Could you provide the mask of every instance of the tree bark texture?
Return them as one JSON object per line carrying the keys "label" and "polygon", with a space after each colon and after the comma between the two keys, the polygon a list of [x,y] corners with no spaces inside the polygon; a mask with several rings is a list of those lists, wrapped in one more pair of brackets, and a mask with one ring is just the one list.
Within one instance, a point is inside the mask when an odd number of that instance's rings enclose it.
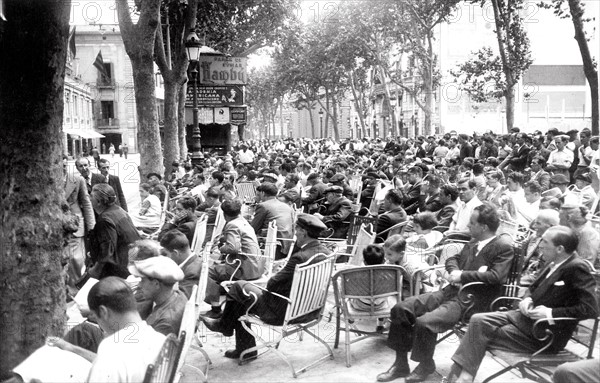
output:
{"label": "tree bark texture", "polygon": [[584,11],[579,0],[568,0],[571,17],[574,27],[575,33],[574,37],[578,44],[583,62],[584,69],[584,73],[589,83],[591,95],[591,103],[592,111],[591,115],[592,119],[592,135],[599,135],[599,88],[598,71],[594,66],[593,59],[590,52],[584,29],[582,18]]}
{"label": "tree bark texture", "polygon": [[126,51],[131,60],[134,80],[134,88],[138,121],[138,144],[140,155],[141,178],[144,179],[145,175],[151,172],[162,174],[164,170],[162,161],[161,140],[159,131],[154,76],[153,56],[156,31],[159,24],[159,10],[160,0],[148,0],[141,2],[141,9],[137,24],[133,24],[127,0],[117,0],[117,13],[122,36]]}
{"label": "tree bark texture", "polygon": [[185,109],[185,104],[187,88],[187,82],[179,88],[178,93],[178,97],[179,99],[177,108],[178,114],[178,134],[180,157],[183,162],[187,159],[188,151],[186,139],[186,132]]}
{"label": "tree bark texture", "polygon": [[6,377],[6,373],[43,344],[47,335],[63,335],[65,319],[65,288],[61,265],[63,233],[61,203],[64,199],[62,160],[62,130],[64,95],[64,81],[69,27],[70,1],[47,0],[9,0],[4,2],[6,21],[0,21],[0,127],[2,134],[0,141],[0,207],[1,213],[0,242],[0,365],[0,380]]}

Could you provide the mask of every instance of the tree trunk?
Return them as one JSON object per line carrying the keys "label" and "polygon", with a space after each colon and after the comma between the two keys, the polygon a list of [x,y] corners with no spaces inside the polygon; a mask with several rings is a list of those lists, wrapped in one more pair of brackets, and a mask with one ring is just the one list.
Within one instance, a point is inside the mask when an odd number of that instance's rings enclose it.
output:
{"label": "tree trunk", "polygon": [[592,109],[592,135],[599,135],[599,88],[598,72],[594,65],[593,59],[590,52],[584,31],[584,28],[582,18],[584,11],[582,8],[579,0],[568,0],[571,17],[575,31],[575,37],[574,37],[578,44],[582,59],[584,68],[584,72],[590,86]]}
{"label": "tree trunk", "polygon": [[188,151],[186,139],[186,132],[185,109],[186,94],[187,88],[187,83],[185,83],[179,87],[178,94],[178,103],[177,107],[178,111],[178,135],[180,155],[180,159],[183,161],[187,161]]}
{"label": "tree trunk", "polygon": [[511,130],[514,125],[514,119],[515,97],[514,88],[515,84],[511,84],[507,82],[507,87],[505,95],[506,105],[506,113],[507,133],[511,131]]}
{"label": "tree trunk", "polygon": [[160,0],[147,0],[141,3],[141,8],[137,24],[133,25],[127,0],[116,0],[118,20],[125,48],[127,53],[131,60],[134,80],[134,87],[138,125],[138,145],[140,153],[140,164],[142,181],[149,172],[164,173],[162,161],[161,141],[159,132],[154,77],[154,64],[153,60],[156,31],[159,24],[159,10]]}
{"label": "tree trunk", "polygon": [[308,108],[309,117],[311,128],[311,138],[314,139],[315,137],[315,124],[313,119],[313,115],[311,105],[309,105]]}
{"label": "tree trunk", "polygon": [[0,228],[0,272],[2,276],[0,287],[0,380],[5,380],[8,372],[35,350],[44,344],[46,335],[63,335],[65,320],[65,288],[61,265],[63,233],[61,203],[64,199],[62,160],[62,130],[64,98],[64,81],[69,27],[70,1],[4,0],[6,21],[0,20],[0,123],[3,132],[0,141],[0,204],[2,224]]}
{"label": "tree trunk", "polygon": [[178,84],[174,81],[164,81],[164,160],[165,174],[171,174],[172,164],[175,161],[179,160],[179,147],[178,124],[178,112],[177,108],[179,99]]}
{"label": "tree trunk", "polygon": [[358,97],[358,90],[356,89],[355,78],[353,71],[350,71],[350,78],[351,88],[354,100],[355,109],[357,112],[360,121],[361,127],[361,137],[365,137],[365,123],[363,113],[363,107]]}
{"label": "tree trunk", "polygon": [[379,68],[381,75],[381,80],[382,86],[384,93],[384,101],[388,110],[388,113],[391,117],[392,128],[390,130],[390,134],[392,137],[396,135],[395,133],[396,121],[396,117],[391,105],[389,89],[387,85],[387,80],[385,75],[384,77],[384,70],[380,64]]}

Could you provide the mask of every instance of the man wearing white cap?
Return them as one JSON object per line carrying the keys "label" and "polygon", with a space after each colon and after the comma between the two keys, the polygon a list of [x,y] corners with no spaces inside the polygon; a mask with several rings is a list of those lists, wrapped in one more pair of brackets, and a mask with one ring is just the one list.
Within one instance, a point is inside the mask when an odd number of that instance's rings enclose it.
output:
{"label": "man wearing white cap", "polygon": [[181,291],[173,289],[174,284],[179,281],[183,280],[184,274],[180,267],[170,258],[162,256],[158,256],[135,262],[127,268],[132,275],[142,278],[138,286],[145,299],[151,300],[154,304],[153,309],[149,316],[145,319],[147,323],[157,331],[163,334],[167,335],[171,333],[178,334],[187,298]]}

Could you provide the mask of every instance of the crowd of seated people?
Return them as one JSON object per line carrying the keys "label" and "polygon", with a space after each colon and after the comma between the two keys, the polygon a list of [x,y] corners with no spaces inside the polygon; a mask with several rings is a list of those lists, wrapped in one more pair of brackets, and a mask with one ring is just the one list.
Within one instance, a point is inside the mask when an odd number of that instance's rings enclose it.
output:
{"label": "crowd of seated people", "polygon": [[[525,240],[523,286],[532,286],[548,264],[540,251],[574,236],[565,252],[599,267],[600,234],[593,218],[598,211],[599,167],[598,137],[591,137],[589,130],[566,134],[551,129],[545,134],[514,131],[507,135],[486,134],[430,136],[426,137],[346,141],[295,139],[273,141],[253,140],[245,142],[225,156],[207,156],[201,164],[177,163],[169,178],[155,173],[144,175],[140,190],[142,201],[139,210],[129,214],[115,204],[116,194],[107,183],[93,186],[90,200],[96,214],[96,226],[90,233],[88,275],[101,280],[108,277],[139,278],[131,287],[155,308],[139,317],[161,334],[180,330],[176,319],[164,326],[154,319],[179,313],[200,273],[207,272],[209,277],[206,299],[212,310],[202,314],[208,327],[229,334],[242,330],[230,318],[236,318],[245,305],[236,294],[238,287],[227,293],[223,307],[221,282],[229,280],[239,284],[261,277],[265,272],[260,248],[269,222],[276,221],[279,244],[276,258],[295,257],[300,261],[325,249],[318,245],[321,235],[346,240],[355,215],[372,216],[374,238],[388,262],[414,269],[434,263],[446,265],[448,286],[439,286],[439,291],[418,290],[430,294],[401,301],[393,310],[388,344],[396,351],[396,363],[377,379],[382,382],[406,376],[407,381],[423,381],[434,369],[435,335],[451,327],[463,313],[456,305],[457,284],[478,280],[495,287],[505,281],[513,248],[500,233],[506,224],[516,227],[513,239]],[[215,239],[211,253],[214,264],[207,270],[200,270],[198,255],[190,251],[197,221],[203,214],[208,216],[206,244],[220,214],[225,222],[221,233]],[[129,246],[141,238],[136,228],[160,228],[157,247],[147,259],[131,258]],[[425,250],[442,246],[457,237],[467,243],[449,255],[424,258]],[[228,355],[235,356],[252,343],[243,332],[238,339],[238,347]],[[420,363],[416,370],[408,371],[407,354]],[[561,224],[562,232],[546,239],[549,228]],[[164,199],[172,199],[166,214],[160,215]],[[473,376],[477,366],[459,366]],[[400,232],[387,230],[405,222]],[[248,195],[238,195],[239,190],[254,190]],[[238,184],[250,184],[250,189],[237,188]],[[469,251],[479,254],[473,263]],[[237,312],[227,312],[230,303]]]}

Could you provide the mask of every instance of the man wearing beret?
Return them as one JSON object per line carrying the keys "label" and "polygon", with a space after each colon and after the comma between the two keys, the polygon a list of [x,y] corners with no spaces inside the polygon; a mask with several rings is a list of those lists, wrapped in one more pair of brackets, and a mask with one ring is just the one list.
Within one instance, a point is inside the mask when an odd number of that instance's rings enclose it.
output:
{"label": "man wearing beret", "polygon": [[[257,303],[252,307],[251,312],[261,317],[262,320],[271,325],[282,325],[288,303],[269,292],[289,297],[294,273],[296,265],[304,263],[313,258],[313,263],[321,261],[330,251],[321,244],[317,239],[322,231],[328,228],[317,217],[301,213],[298,217],[295,230],[297,239],[293,253],[283,269],[269,279],[266,292],[246,281],[239,281],[232,285],[227,294],[225,308],[221,318],[217,319],[201,316],[203,322],[209,330],[221,333],[226,336],[232,336],[235,329],[236,349],[225,351],[225,357],[235,359],[239,358],[243,351],[256,345],[255,340],[242,326],[238,318],[246,314],[246,310],[255,302],[251,295],[257,296]],[[247,354],[246,358],[252,358],[257,355],[256,351]]]}
{"label": "man wearing beret", "polygon": [[347,221],[352,212],[351,201],[342,195],[343,193],[343,188],[339,186],[331,186],[324,191],[327,202],[326,209],[323,214],[316,213],[315,216],[323,221],[326,225],[334,230],[331,238],[346,238],[348,230],[349,224]]}
{"label": "man wearing beret", "polygon": [[176,282],[183,280],[184,274],[180,267],[170,258],[163,256],[157,256],[135,262],[127,268],[131,274],[141,278],[138,287],[144,298],[150,300],[154,303],[153,309],[149,316],[145,319],[147,323],[157,331],[165,335],[172,333],[178,334],[187,300],[186,295],[179,290],[172,289]]}
{"label": "man wearing beret", "polygon": [[[289,205],[277,199],[278,189],[275,184],[269,182],[265,182],[256,189],[257,193],[257,198],[261,201],[256,205],[254,217],[251,224],[257,236],[266,237],[269,225],[271,221],[275,220],[277,227],[277,238],[292,239],[293,235],[293,224],[294,226],[293,210]],[[287,255],[291,245],[291,241],[282,241],[281,245],[277,246],[277,252],[276,259],[284,258]]]}

